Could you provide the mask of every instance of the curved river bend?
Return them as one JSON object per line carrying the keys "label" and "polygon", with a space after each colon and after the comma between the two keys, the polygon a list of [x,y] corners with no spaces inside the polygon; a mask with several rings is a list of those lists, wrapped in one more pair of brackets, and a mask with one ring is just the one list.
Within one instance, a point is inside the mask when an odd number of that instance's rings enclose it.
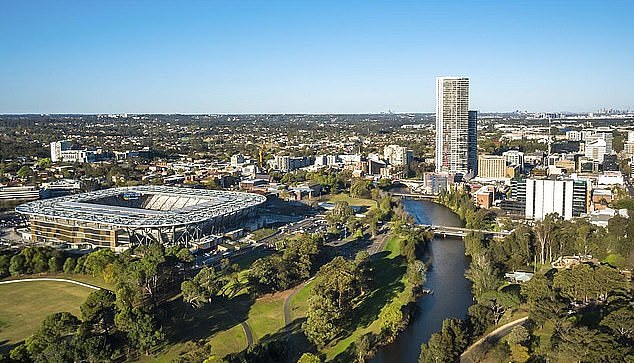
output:
{"label": "curved river bend", "polygon": [[[417,362],[421,344],[428,341],[432,333],[440,330],[444,319],[452,317],[465,318],[468,308],[472,303],[471,283],[464,277],[469,262],[464,253],[464,244],[461,239],[451,238],[434,238],[430,243],[426,260],[431,266],[427,274],[427,281],[425,286],[433,291],[433,295],[424,295],[417,299],[417,312],[410,324],[398,337],[393,343],[379,350],[376,356],[369,362],[376,363],[408,363]],[[453,226],[464,226],[457,215],[444,206],[427,201],[402,200],[404,207],[415,219],[417,223]]]}

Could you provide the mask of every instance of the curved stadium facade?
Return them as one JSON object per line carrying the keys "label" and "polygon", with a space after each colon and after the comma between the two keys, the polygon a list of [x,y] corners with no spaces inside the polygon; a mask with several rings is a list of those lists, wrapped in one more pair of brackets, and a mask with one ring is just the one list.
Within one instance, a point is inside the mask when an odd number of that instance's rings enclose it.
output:
{"label": "curved stadium facade", "polygon": [[16,212],[28,216],[31,236],[33,242],[62,242],[74,245],[90,245],[96,247],[107,247],[117,250],[124,250],[133,245],[155,241],[168,245],[188,245],[206,234],[222,229],[253,213],[257,206],[265,202],[266,198],[258,194],[238,192],[157,186],[137,186],[133,187],[115,188],[31,202],[16,207]]}

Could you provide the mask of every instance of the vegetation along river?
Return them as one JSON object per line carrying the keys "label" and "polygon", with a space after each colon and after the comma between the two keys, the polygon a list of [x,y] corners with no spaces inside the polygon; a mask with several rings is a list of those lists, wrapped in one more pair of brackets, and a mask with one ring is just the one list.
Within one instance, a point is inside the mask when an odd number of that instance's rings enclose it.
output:
{"label": "vegetation along river", "polygon": [[[469,261],[468,257],[464,255],[464,242],[458,238],[440,238],[436,237],[430,243],[425,262],[430,265],[425,286],[433,291],[433,295],[424,295],[418,298],[416,314],[408,327],[398,337],[393,343],[381,349],[371,361],[373,363],[406,363],[417,362],[421,344],[427,342],[432,334],[440,330],[444,319],[453,317],[464,318],[468,308],[472,303],[471,283],[464,277]],[[428,201],[403,200],[404,207],[415,219],[416,223],[453,226],[464,226],[458,216],[449,209],[441,205]]]}

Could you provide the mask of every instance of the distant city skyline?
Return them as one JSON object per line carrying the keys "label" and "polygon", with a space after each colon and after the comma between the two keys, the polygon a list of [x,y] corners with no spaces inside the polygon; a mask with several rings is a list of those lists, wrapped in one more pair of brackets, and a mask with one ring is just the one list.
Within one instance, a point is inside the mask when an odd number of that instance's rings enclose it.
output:
{"label": "distant city skyline", "polygon": [[0,18],[0,113],[325,113],[434,112],[434,81],[436,76],[466,76],[472,80],[470,109],[486,112],[510,112],[516,110],[535,112],[592,112],[601,108],[634,109],[634,98],[630,86],[634,81],[634,70],[630,65],[634,52],[630,45],[634,29],[631,19],[634,3],[623,1],[490,1],[417,2],[247,1],[172,2],[168,1],[120,1],[98,2],[72,1],[25,1],[4,3]]}

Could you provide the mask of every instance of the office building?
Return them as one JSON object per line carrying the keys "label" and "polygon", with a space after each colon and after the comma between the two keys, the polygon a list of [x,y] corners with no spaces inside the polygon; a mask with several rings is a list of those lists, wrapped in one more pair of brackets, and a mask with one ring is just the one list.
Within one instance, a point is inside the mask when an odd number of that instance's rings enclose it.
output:
{"label": "office building", "polygon": [[543,220],[546,215],[554,213],[567,220],[578,217],[587,212],[587,201],[588,189],[586,181],[569,179],[563,180],[526,179],[525,184],[526,199],[525,208],[525,217],[528,219]]}
{"label": "office building", "polygon": [[506,168],[506,159],[504,156],[486,155],[480,155],[478,158],[478,177],[486,179],[504,179],[507,177]]}
{"label": "office building", "polygon": [[477,112],[468,112],[469,100],[469,79],[464,77],[437,77],[436,84],[436,172],[463,174],[461,175],[473,174],[477,172],[476,166],[477,158],[475,153],[476,149],[477,131],[476,127],[477,119]]}

